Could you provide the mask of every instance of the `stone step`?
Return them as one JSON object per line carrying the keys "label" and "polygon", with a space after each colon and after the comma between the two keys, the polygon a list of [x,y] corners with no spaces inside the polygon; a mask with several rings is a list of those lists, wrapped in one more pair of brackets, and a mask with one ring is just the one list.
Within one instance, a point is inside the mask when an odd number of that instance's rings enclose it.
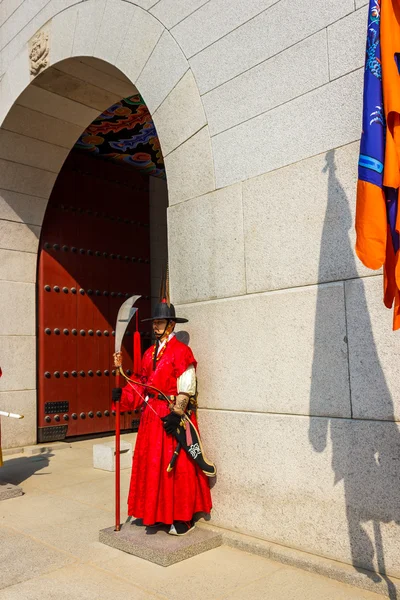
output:
{"label": "stone step", "polygon": [[16,497],[23,495],[23,491],[20,487],[10,483],[1,483],[0,481],[0,501]]}
{"label": "stone step", "polygon": [[169,566],[222,545],[222,534],[204,529],[198,527],[184,536],[173,536],[168,534],[169,526],[162,526],[155,528],[148,528],[142,525],[140,520],[134,520],[123,525],[118,533],[111,527],[101,530],[99,536],[99,542],[162,566]]}

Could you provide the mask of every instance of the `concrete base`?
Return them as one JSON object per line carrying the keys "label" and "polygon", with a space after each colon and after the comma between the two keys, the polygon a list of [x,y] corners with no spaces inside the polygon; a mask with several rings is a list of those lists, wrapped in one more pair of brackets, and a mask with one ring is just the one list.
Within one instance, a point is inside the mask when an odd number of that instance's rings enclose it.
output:
{"label": "concrete base", "polygon": [[21,488],[15,485],[8,483],[0,483],[0,501],[15,497],[22,496],[23,492]]}
{"label": "concrete base", "polygon": [[[93,445],[93,468],[114,472],[115,472],[115,440],[107,443]],[[120,469],[127,469],[132,467],[132,462],[133,452],[131,443],[120,440]]]}
{"label": "concrete base", "polygon": [[219,532],[209,531],[197,527],[193,531],[184,536],[172,536],[167,533],[169,527],[165,526],[157,528],[148,528],[142,525],[140,520],[136,520],[124,524],[118,533],[111,527],[100,530],[99,541],[107,545],[144,559],[162,566],[168,566],[220,546],[222,542],[222,536]]}

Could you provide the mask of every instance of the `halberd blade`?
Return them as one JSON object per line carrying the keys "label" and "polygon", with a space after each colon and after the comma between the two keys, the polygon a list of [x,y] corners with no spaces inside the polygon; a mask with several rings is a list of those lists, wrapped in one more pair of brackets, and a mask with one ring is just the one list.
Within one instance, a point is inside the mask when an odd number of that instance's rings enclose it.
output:
{"label": "halberd blade", "polygon": [[142,297],[139,295],[134,295],[125,300],[121,306],[118,312],[115,333],[115,352],[119,352],[121,349],[123,337],[130,321],[138,309],[134,305],[138,299]]}

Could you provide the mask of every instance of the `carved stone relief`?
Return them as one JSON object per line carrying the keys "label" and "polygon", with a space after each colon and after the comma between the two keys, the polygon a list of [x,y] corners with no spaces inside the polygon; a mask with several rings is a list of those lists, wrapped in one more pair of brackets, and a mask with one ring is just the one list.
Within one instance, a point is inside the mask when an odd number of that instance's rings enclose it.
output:
{"label": "carved stone relief", "polygon": [[35,77],[48,67],[49,63],[49,33],[43,30],[41,30],[31,38],[29,45],[29,52],[30,72],[31,78]]}

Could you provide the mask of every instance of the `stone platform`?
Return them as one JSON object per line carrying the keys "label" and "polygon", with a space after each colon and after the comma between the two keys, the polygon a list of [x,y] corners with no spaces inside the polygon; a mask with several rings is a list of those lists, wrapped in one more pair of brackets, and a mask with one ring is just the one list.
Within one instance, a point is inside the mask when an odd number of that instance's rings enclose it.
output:
{"label": "stone platform", "polygon": [[0,483],[0,501],[20,496],[24,495],[22,489],[18,486],[14,485],[10,483]]}
{"label": "stone platform", "polygon": [[185,536],[172,536],[167,533],[169,527],[163,526],[156,528],[148,528],[142,525],[138,519],[124,524],[119,532],[115,531],[113,526],[100,531],[99,541],[112,547],[162,566],[168,566],[184,560],[220,546],[222,542],[222,534],[197,527]]}

